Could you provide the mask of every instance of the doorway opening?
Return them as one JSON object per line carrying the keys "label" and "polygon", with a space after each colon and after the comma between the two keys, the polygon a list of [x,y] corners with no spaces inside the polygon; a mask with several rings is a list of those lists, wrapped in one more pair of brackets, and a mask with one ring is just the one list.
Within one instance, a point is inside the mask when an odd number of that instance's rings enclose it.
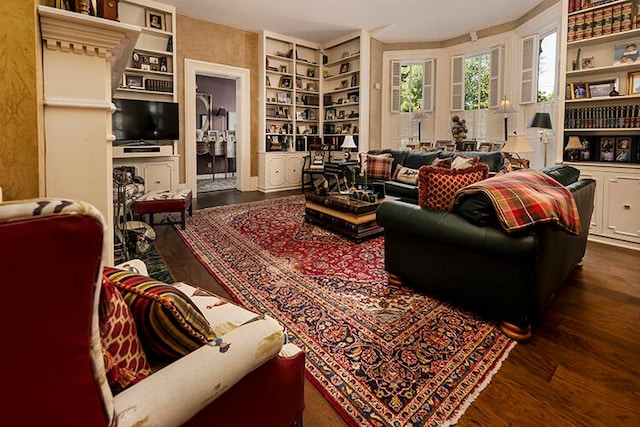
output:
{"label": "doorway opening", "polygon": [[[185,60],[185,181],[197,197],[199,186],[203,191],[208,188],[198,184],[198,177],[210,172],[211,182],[223,183],[225,167],[228,181],[232,169],[236,189],[243,191],[251,191],[250,162],[250,130],[249,73],[248,69],[188,59]],[[221,85],[219,90],[215,88],[207,89],[207,82]],[[199,171],[198,164],[202,160],[206,166]],[[227,146],[219,143],[221,135]],[[208,108],[201,99],[208,100]],[[206,142],[204,141],[205,128],[207,132]],[[234,137],[236,142],[228,144]],[[208,142],[215,137],[215,141]]]}

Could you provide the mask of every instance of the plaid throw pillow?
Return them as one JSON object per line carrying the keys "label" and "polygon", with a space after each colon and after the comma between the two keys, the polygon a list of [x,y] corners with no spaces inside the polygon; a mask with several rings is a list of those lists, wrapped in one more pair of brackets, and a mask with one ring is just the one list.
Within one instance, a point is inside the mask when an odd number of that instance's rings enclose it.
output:
{"label": "plaid throw pillow", "polygon": [[392,171],[393,159],[392,155],[388,153],[384,154],[378,155],[373,155],[367,154],[367,177],[371,179],[391,180]]}
{"label": "plaid throw pillow", "polygon": [[179,358],[214,340],[217,336],[201,312],[186,295],[173,286],[155,280],[149,277],[110,267],[104,267],[104,275],[112,281],[122,294],[134,318],[140,339],[148,356]]}
{"label": "plaid throw pillow", "polygon": [[463,169],[448,169],[439,167],[427,166],[421,167],[419,171],[419,182],[418,186],[419,194],[419,205],[423,208],[438,211],[449,211],[452,206],[456,192],[460,189],[484,179],[487,177],[489,169],[488,165],[484,163],[478,163],[477,165]]}

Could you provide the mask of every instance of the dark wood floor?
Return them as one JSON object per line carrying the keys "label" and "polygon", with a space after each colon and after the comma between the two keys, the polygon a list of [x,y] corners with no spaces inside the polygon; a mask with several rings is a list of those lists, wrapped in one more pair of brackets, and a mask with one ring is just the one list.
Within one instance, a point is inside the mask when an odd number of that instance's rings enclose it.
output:
{"label": "dark wood floor", "polygon": [[[503,426],[565,426],[582,425],[625,426],[640,425],[640,252],[589,242],[582,269],[573,272],[547,308],[529,343],[517,345],[492,381],[462,417],[458,425]],[[218,285],[184,245],[171,226],[156,226],[158,246],[176,279],[204,287],[228,297],[227,293]],[[306,385],[304,427],[347,425],[308,380]],[[257,200],[299,193],[295,192],[273,193],[231,191],[201,194],[194,206],[199,208]]]}

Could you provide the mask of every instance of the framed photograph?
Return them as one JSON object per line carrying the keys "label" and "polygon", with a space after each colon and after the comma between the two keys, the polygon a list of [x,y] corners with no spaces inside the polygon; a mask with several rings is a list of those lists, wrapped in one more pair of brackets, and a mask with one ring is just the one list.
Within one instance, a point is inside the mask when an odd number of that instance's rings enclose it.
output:
{"label": "framed photograph", "polygon": [[125,78],[124,87],[128,88],[139,89],[144,89],[144,78],[142,75],[128,74],[124,74],[124,80]]}
{"label": "framed photograph", "polygon": [[296,112],[296,120],[304,120],[305,118],[304,112],[300,111],[301,112]]}
{"label": "framed photograph", "polygon": [[290,103],[290,100],[287,93],[281,92],[277,92],[276,97],[276,102],[281,103]]}
{"label": "framed photograph", "polygon": [[326,111],[326,115],[325,119],[328,120],[334,120],[336,117],[336,110],[334,109],[327,109]]}
{"label": "framed photograph", "polygon": [[310,120],[316,120],[316,111],[313,109],[307,109],[306,111],[305,109],[307,119]]}
{"label": "framed photograph", "polygon": [[340,85],[340,89],[344,89],[349,87],[348,84],[349,84],[348,80],[342,80]]}
{"label": "framed photograph", "polygon": [[615,162],[631,162],[631,137],[616,137],[615,156]]}
{"label": "framed photograph", "polygon": [[483,152],[489,152],[491,151],[493,147],[493,143],[487,142],[482,142],[478,144],[478,151]]}
{"label": "framed photograph", "polygon": [[585,69],[594,68],[595,66],[594,57],[592,56],[590,57],[583,57],[581,60],[581,69]]}
{"label": "framed photograph", "polygon": [[587,83],[571,83],[572,95],[572,99],[585,99],[590,97],[589,94],[589,88]]}
{"label": "framed photograph", "polygon": [[318,92],[318,89],[317,84],[313,83],[308,83],[306,87],[306,90],[310,92]]}
{"label": "framed photograph", "polygon": [[462,141],[461,150],[462,151],[475,151],[476,145],[476,141]]}
{"label": "framed photograph", "polygon": [[504,146],[504,142],[495,142],[494,141],[493,146],[491,151],[501,151]]}
{"label": "framed photograph", "polygon": [[620,44],[614,46],[614,65],[622,65],[626,64],[635,63],[638,59],[638,46],[640,46],[640,41],[633,42],[627,42]]}
{"label": "framed photograph", "polygon": [[599,147],[599,161],[614,161],[614,138],[610,137],[601,137]]}
{"label": "framed photograph", "polygon": [[425,142],[419,142],[419,148],[424,151],[428,151],[433,150],[434,147],[433,142],[427,141]]}
{"label": "framed photograph", "polygon": [[448,140],[436,140],[435,148],[443,150],[445,149],[446,145],[451,144],[452,141]]}
{"label": "framed photograph", "polygon": [[640,94],[640,72],[632,72],[628,73],[628,94],[631,95]]}
{"label": "framed photograph", "polygon": [[280,78],[280,83],[279,85],[281,88],[285,88],[292,89],[292,81],[291,77],[284,77],[284,76]]}
{"label": "framed photograph", "polygon": [[146,9],[146,25],[148,28],[152,28],[165,31],[165,14],[152,10]]}
{"label": "framed photograph", "polygon": [[307,74],[306,72],[307,77],[309,77],[314,78],[315,76],[315,70],[313,69],[307,69]]}
{"label": "framed photograph", "polygon": [[340,67],[339,74],[341,74],[349,72],[349,64],[348,62],[346,63],[342,63]]}
{"label": "framed photograph", "polygon": [[346,118],[345,114],[346,114],[345,110],[339,110],[338,113],[337,118],[340,119],[344,119]]}
{"label": "framed photograph", "polygon": [[609,97],[611,92],[615,90],[618,85],[618,79],[613,78],[610,79],[593,82],[588,83],[588,91],[591,98],[605,97]]}
{"label": "framed photograph", "polygon": [[456,147],[455,143],[449,143],[444,145],[444,151],[452,152],[456,151]]}

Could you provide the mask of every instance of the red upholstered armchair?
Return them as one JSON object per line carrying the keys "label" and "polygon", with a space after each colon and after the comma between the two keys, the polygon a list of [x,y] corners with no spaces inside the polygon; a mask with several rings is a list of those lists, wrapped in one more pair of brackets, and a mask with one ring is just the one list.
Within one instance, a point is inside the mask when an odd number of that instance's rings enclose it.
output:
{"label": "red upholstered armchair", "polygon": [[[2,334],[5,340],[2,376],[7,392],[3,404],[3,424],[31,426],[118,426],[235,425],[288,426],[300,422],[304,404],[304,353],[292,344],[284,344],[284,332],[267,316],[258,316],[223,300],[209,306],[224,306],[233,319],[225,323],[229,332],[216,331],[218,339],[181,357],[114,395],[106,374],[98,312],[103,278],[102,264],[104,223],[99,212],[90,205],[67,200],[39,199],[0,204],[0,243],[2,247],[0,265],[5,305],[0,315]],[[250,355],[246,373],[235,363],[245,358]],[[269,340],[251,339],[261,331],[269,331]],[[236,325],[233,321],[250,315],[252,320]],[[183,289],[197,289],[183,283]]]}

